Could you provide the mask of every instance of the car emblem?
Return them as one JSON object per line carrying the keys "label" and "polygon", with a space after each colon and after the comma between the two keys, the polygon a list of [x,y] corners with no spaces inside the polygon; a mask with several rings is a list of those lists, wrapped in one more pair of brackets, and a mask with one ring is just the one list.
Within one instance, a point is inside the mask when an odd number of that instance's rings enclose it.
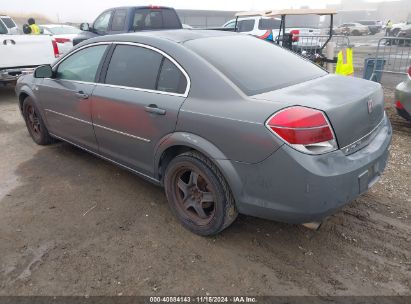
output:
{"label": "car emblem", "polygon": [[374,102],[371,98],[370,101],[369,99],[367,103],[368,107],[368,113],[371,114],[373,110],[374,106]]}

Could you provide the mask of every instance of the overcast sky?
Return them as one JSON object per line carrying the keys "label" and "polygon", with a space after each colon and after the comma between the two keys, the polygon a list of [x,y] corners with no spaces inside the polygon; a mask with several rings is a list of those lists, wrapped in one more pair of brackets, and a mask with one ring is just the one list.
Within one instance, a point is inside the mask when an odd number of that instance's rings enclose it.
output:
{"label": "overcast sky", "polygon": [[[142,5],[149,4],[170,6],[181,9],[200,9],[233,10],[265,9],[274,8],[298,8],[303,5],[308,5],[313,8],[324,8],[327,4],[340,2],[340,0],[285,0],[281,1],[271,0],[148,0],[144,1],[138,0],[1,0],[0,12],[12,14],[21,14],[26,15],[32,13],[45,15],[56,21],[58,17],[61,22],[71,21],[72,22],[80,22],[84,21],[91,22],[103,10],[107,8],[124,5]],[[368,0],[372,2],[377,0]]]}

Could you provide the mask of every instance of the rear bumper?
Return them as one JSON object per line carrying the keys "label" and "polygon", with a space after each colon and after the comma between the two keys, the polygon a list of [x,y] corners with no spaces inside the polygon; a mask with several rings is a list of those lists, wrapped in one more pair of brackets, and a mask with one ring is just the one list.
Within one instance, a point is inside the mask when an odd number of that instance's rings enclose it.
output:
{"label": "rear bumper", "polygon": [[[226,177],[232,189],[239,212],[248,215],[279,221],[291,223],[302,223],[320,220],[324,217],[331,214],[359,196],[376,182],[386,166],[389,154],[389,147],[392,135],[391,125],[387,117],[383,126],[368,146],[348,156],[343,154],[341,150],[317,156],[303,154],[286,145],[284,145],[272,155],[261,163],[255,164],[247,164],[235,162],[229,162],[232,169]],[[222,160],[219,166],[225,166]]]}
{"label": "rear bumper", "polygon": [[0,82],[9,82],[16,81],[22,74],[26,74],[31,73],[33,72],[35,68],[33,67],[29,67],[31,68],[12,68],[10,69],[0,70]]}

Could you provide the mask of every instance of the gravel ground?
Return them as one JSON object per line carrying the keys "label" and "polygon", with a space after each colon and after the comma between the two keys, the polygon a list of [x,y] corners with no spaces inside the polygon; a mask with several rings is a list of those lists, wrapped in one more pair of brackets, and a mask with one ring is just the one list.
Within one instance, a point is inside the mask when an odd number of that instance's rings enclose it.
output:
{"label": "gravel ground", "polygon": [[327,220],[319,231],[313,232],[302,227],[242,216],[228,229],[216,237],[206,238],[197,236],[182,228],[169,211],[163,191],[132,174],[69,145],[61,143],[46,147],[36,146],[29,137],[17,107],[17,101],[11,89],[0,89],[0,143],[2,154],[0,165],[0,295],[236,295],[411,295],[411,124],[396,116],[391,105],[393,90],[386,90],[387,110],[393,123],[394,133],[389,164],[380,182],[364,195]]}

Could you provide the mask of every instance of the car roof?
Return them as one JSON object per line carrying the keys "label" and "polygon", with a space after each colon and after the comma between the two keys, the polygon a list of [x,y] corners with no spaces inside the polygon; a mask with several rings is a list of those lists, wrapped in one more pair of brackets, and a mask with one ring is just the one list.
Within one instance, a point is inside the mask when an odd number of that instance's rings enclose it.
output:
{"label": "car roof", "polygon": [[174,9],[174,8],[166,6],[156,6],[147,5],[143,6],[122,6],[109,8],[104,11],[106,11],[120,9]]}
{"label": "car roof", "polygon": [[148,31],[146,31],[131,33],[112,35],[103,36],[92,39],[93,43],[97,42],[112,41],[135,42],[139,42],[139,37],[150,37],[165,40],[171,41],[177,43],[183,43],[187,41],[192,40],[215,37],[222,37],[235,35],[238,33],[224,31],[212,30],[181,29],[175,30]]}

